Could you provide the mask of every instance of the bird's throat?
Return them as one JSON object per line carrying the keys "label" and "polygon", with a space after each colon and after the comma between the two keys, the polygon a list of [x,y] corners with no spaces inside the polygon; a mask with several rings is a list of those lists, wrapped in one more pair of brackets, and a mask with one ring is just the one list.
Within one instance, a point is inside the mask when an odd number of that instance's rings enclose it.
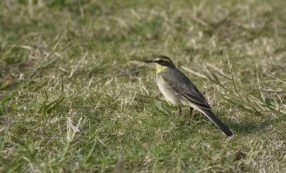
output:
{"label": "bird's throat", "polygon": [[163,66],[159,64],[155,64],[157,72],[157,73],[162,71],[166,69],[167,67],[168,66]]}

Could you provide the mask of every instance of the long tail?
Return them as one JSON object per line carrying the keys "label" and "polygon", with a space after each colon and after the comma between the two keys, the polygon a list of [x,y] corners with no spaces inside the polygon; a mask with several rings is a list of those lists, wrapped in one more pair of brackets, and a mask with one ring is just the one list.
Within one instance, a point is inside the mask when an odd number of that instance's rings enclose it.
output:
{"label": "long tail", "polygon": [[227,126],[220,120],[209,110],[199,110],[205,115],[218,127],[228,136],[232,136],[233,134]]}

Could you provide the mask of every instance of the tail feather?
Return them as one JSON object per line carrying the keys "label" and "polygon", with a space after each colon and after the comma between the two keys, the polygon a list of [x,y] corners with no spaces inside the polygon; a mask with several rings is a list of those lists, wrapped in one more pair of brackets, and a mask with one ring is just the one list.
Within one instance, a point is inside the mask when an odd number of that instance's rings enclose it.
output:
{"label": "tail feather", "polygon": [[229,128],[220,120],[209,110],[201,110],[201,112],[207,116],[214,124],[218,127],[228,136],[232,136],[233,134]]}

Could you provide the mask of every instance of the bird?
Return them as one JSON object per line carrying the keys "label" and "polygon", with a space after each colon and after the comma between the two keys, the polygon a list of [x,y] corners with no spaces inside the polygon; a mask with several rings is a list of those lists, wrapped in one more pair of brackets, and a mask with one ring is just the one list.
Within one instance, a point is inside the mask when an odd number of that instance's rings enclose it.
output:
{"label": "bird", "polygon": [[[186,75],[176,68],[174,64],[170,58],[164,55],[160,55],[151,60],[146,60],[145,63],[154,63],[156,68],[156,79],[159,89],[166,99],[166,100],[179,109],[179,113],[177,119],[182,113],[182,108],[189,107],[190,111],[190,118],[192,117],[193,108],[194,109],[202,113],[208,118],[220,129],[228,136],[232,136],[233,134],[231,130],[219,119],[216,116],[212,111],[210,106],[202,94]],[[190,119],[189,121],[188,125],[190,125]]]}

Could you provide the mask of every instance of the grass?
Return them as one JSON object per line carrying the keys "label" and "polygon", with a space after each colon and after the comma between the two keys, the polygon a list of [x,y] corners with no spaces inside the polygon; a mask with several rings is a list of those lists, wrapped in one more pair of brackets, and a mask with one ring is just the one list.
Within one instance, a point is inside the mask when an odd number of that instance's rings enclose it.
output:
{"label": "grass", "polygon": [[[240,1],[169,1],[78,1],[73,0],[29,1],[4,0],[0,2],[0,149],[0,172],[7,172],[286,172],[285,102],[286,81],[285,77],[286,57],[285,3],[283,0],[273,1],[264,0]],[[142,60],[151,59],[158,54],[168,55],[179,69],[183,71],[201,90],[220,119],[231,128],[235,135],[231,138],[227,137],[205,117],[197,113],[190,127],[186,126],[188,111],[183,111],[185,115],[175,122],[176,110],[164,100],[155,83],[154,67],[145,64]]]}

